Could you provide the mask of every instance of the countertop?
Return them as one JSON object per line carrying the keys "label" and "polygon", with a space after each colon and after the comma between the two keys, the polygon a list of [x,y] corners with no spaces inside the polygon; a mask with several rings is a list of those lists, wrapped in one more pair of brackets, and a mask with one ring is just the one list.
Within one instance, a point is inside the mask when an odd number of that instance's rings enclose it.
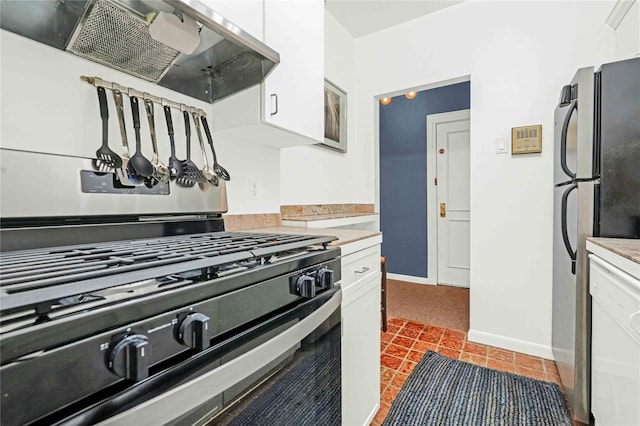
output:
{"label": "countertop", "polygon": [[640,240],[636,239],[627,239],[609,238],[591,237],[587,238],[586,247],[589,252],[634,277],[640,280]]}
{"label": "countertop", "polygon": [[336,213],[320,214],[308,215],[286,216],[282,216],[282,221],[305,221],[303,222],[337,219],[354,217],[365,216],[373,216],[377,214],[373,213],[352,213],[349,212],[345,213]]}
{"label": "countertop", "polygon": [[597,245],[634,262],[640,264],[640,239],[627,239],[611,238],[589,237],[587,240]]}
{"label": "countertop", "polygon": [[339,240],[333,241],[328,245],[333,246],[339,246],[377,236],[382,234],[378,231],[355,230],[331,228],[329,229],[321,228],[306,228],[298,227],[277,226],[273,227],[269,227],[244,230],[242,232],[276,233],[285,234],[308,235],[331,236],[337,236]]}

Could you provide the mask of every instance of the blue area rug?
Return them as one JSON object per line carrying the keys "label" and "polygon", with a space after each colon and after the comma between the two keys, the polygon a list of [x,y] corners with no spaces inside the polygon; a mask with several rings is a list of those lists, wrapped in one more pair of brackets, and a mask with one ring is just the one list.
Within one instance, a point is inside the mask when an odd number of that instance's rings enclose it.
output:
{"label": "blue area rug", "polygon": [[429,350],[412,372],[394,401],[382,426],[452,425],[557,426],[572,426],[570,415],[562,393],[558,385],[508,373],[497,371],[448,358]]}

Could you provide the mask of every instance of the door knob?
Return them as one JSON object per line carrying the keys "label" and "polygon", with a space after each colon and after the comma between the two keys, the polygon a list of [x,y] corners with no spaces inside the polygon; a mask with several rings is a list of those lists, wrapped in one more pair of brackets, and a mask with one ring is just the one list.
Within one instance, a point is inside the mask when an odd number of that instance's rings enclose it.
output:
{"label": "door knob", "polygon": [[446,204],[444,203],[440,203],[440,217],[446,217]]}

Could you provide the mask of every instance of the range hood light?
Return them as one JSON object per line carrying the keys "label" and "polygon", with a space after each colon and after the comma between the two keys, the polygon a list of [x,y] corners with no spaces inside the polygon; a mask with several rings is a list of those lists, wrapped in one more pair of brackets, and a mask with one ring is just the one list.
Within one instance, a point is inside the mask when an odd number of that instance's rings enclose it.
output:
{"label": "range hood light", "polygon": [[160,10],[149,27],[149,34],[153,39],[185,54],[189,54],[193,53],[200,43],[200,37],[198,27],[196,21],[184,14],[182,20],[174,14],[164,12]]}

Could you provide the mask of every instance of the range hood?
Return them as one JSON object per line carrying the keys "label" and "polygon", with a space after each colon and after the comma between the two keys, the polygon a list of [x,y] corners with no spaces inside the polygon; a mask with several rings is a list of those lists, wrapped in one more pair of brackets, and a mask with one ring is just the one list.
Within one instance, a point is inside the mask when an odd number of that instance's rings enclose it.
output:
{"label": "range hood", "polygon": [[136,76],[195,98],[211,103],[262,82],[280,60],[278,53],[218,14],[200,0],[0,0],[0,28]]}

